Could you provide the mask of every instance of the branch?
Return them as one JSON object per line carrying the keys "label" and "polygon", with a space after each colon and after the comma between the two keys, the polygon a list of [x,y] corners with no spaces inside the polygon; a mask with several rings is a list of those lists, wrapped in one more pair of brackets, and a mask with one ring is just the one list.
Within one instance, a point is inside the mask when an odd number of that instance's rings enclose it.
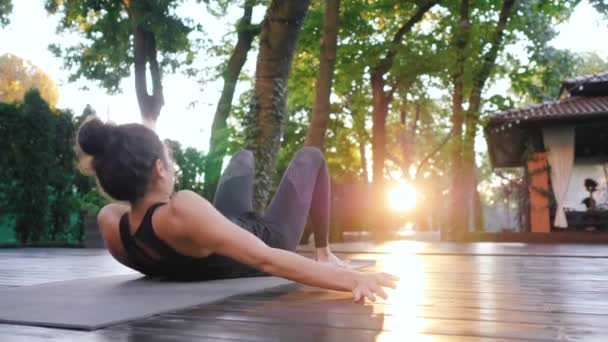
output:
{"label": "branch", "polygon": [[149,31],[145,31],[145,35],[146,55],[149,65],[150,72],[152,81],[152,95],[153,101],[161,106],[165,105],[164,104],[164,99],[162,83],[162,77],[160,68],[158,63],[157,56],[157,51],[155,38],[154,33]]}
{"label": "branch", "polygon": [[451,137],[453,133],[453,127],[450,131],[439,145],[421,161],[419,165],[416,170],[414,178],[418,177],[419,173],[428,161],[444,147],[451,138]]}
{"label": "branch", "polygon": [[392,102],[394,95],[394,94],[401,84],[401,79],[397,79],[393,84],[391,87],[391,88],[387,94],[386,92],[386,98],[390,104],[391,101]]}
{"label": "branch", "polygon": [[401,162],[394,154],[387,150],[386,153],[386,157],[394,163],[399,166],[401,166],[402,163]]}
{"label": "branch", "polygon": [[[136,96],[137,94],[138,101],[146,101],[144,100],[148,95],[147,91],[146,68],[145,41],[145,35],[144,30],[135,24],[136,19],[134,15],[132,15],[133,30],[134,38],[134,58],[135,80]],[[139,102],[141,107],[143,102]]]}
{"label": "branch", "polygon": [[[239,21],[237,25],[237,32],[240,39],[242,35],[251,35],[253,38],[261,33],[261,24],[251,24],[252,12],[252,8],[254,4],[254,1],[246,0],[244,4],[244,11],[243,15]],[[242,38],[250,39],[249,36]]]}
{"label": "branch", "polygon": [[420,119],[421,112],[421,108],[420,99],[416,102],[416,107],[414,121],[413,120],[412,125],[411,132],[412,138],[415,138],[416,134],[417,126],[418,126],[418,122]]}
{"label": "branch", "polygon": [[372,72],[382,75],[386,74],[392,66],[394,58],[397,52],[397,49],[406,33],[408,33],[413,27],[413,26],[421,20],[425,13],[429,11],[433,6],[437,4],[440,0],[429,0],[428,2],[420,6],[416,13],[397,31],[391,42],[391,46],[387,54],[374,69],[376,69]]}
{"label": "branch", "polygon": [[482,63],[478,73],[477,72],[474,78],[474,88],[483,88],[484,84],[488,77],[497,57],[499,49],[502,43],[507,22],[510,16],[512,8],[516,0],[504,0],[499,16],[495,31],[491,40],[491,48],[482,58]]}

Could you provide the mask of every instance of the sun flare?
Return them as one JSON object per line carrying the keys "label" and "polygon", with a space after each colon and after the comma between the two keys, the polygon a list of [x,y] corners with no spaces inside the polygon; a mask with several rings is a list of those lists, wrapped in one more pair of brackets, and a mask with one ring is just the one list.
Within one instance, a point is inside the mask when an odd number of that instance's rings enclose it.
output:
{"label": "sun flare", "polygon": [[410,209],[414,207],[416,203],[416,192],[414,188],[410,185],[405,183],[401,183],[392,187],[389,192],[389,200],[391,205],[394,209],[401,210],[406,210]]}

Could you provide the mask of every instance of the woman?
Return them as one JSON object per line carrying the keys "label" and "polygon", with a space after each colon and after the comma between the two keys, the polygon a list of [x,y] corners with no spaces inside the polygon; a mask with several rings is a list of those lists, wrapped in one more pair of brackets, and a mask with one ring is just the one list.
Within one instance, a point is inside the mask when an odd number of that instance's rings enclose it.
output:
{"label": "woman", "polygon": [[[329,180],[324,158],[318,148],[304,147],[292,160],[271,203],[261,216],[254,214],[251,203],[254,177],[254,160],[250,151],[240,151],[233,157],[220,179],[213,205],[192,191],[180,191],[174,194],[174,168],[167,149],[152,130],[140,124],[108,125],[95,118],[84,123],[77,134],[78,149],[91,157],[83,159],[105,193],[114,199],[131,205],[109,204],[98,213],[98,223],[109,252],[121,263],[146,275],[188,280],[234,278],[271,274],[309,285],[341,291],[352,291],[355,302],[367,298],[374,301],[377,294],[386,299],[386,294],[382,287],[395,287],[396,277],[383,273],[362,273],[349,269],[330,252],[328,245],[329,213]],[[309,214],[314,228],[317,262],[294,253]]]}

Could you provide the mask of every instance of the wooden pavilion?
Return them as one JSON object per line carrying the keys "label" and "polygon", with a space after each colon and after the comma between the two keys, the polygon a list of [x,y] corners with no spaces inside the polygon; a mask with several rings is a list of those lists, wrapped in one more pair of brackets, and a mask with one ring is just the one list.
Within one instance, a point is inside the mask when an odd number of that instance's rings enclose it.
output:
{"label": "wooden pavilion", "polygon": [[522,108],[492,113],[485,130],[491,161],[494,168],[525,167],[528,201],[527,230],[536,233],[549,233],[553,231],[578,230],[607,231],[608,227],[608,193],[607,189],[608,171],[608,71],[591,75],[580,76],[562,81],[559,99]]}

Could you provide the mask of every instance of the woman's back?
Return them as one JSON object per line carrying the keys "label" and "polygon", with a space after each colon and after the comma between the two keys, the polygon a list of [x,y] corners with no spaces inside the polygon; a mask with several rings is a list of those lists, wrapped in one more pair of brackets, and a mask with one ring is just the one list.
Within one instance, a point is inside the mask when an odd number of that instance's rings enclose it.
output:
{"label": "woman's back", "polygon": [[[129,265],[143,274],[150,276],[164,277],[179,280],[195,280],[218,279],[251,276],[260,276],[265,274],[227,257],[213,253],[204,257],[194,257],[179,252],[160,237],[154,229],[152,219],[157,209],[166,204],[162,202],[153,204],[147,210],[138,228],[132,233],[127,212],[122,216],[119,223],[120,237]],[[249,215],[251,219],[244,217],[237,217],[233,221],[260,238],[266,237],[266,228],[261,222],[256,221],[254,215]]]}

